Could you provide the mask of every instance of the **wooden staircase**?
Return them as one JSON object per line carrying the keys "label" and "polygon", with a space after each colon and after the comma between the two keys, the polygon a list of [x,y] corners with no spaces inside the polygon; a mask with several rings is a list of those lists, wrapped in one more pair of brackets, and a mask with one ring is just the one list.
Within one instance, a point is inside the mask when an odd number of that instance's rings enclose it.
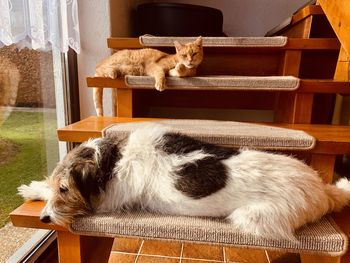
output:
{"label": "wooden staircase", "polygon": [[[281,47],[266,47],[250,46],[220,47],[204,46],[205,58],[198,70],[198,75],[271,76],[291,76],[300,77],[314,87],[312,92],[304,91],[298,92],[249,92],[249,98],[246,92],[225,91],[225,96],[222,96],[222,92],[201,92],[201,102],[197,101],[198,92],[186,91],[186,104],[184,100],[183,91],[179,92],[171,90],[166,91],[160,94],[154,91],[135,90],[126,86],[121,79],[115,80],[100,78],[87,78],[88,87],[112,87],[116,89],[116,117],[144,117],[150,107],[169,105],[169,107],[203,107],[224,108],[229,108],[267,110],[274,110],[274,118],[275,122],[298,123],[327,123],[327,115],[332,114],[323,109],[324,113],[315,113],[313,109],[315,93],[321,93],[325,88],[323,80],[328,80],[326,85],[334,85],[329,81],[333,78],[340,46],[338,40],[333,38],[327,39],[302,39],[288,38],[286,45]],[[125,48],[139,48],[138,39],[110,38],[108,42],[109,47],[114,49]],[[163,47],[161,49],[168,52],[173,52],[173,47]],[[302,103],[304,110],[297,112]],[[327,67],[319,66],[320,65],[327,65]],[[342,91],[348,92],[346,88]],[[156,114],[151,117],[158,117]],[[314,122],[312,119],[314,113]]]}
{"label": "wooden staircase", "polygon": [[[81,142],[93,137],[101,137],[103,129],[115,123],[156,120],[160,117],[170,118],[172,116],[160,116],[151,111],[151,107],[178,108],[244,109],[267,110],[273,111],[274,121],[267,125],[304,131],[316,138],[316,147],[308,152],[291,152],[305,160],[319,172],[325,182],[332,182],[336,155],[350,154],[350,126],[330,125],[333,113],[335,94],[350,94],[350,87],[347,68],[349,59],[346,46],[331,34],[321,38],[312,38],[312,26],[321,20],[315,16],[325,16],[319,6],[308,6],[294,14],[291,24],[280,32],[287,37],[284,46],[229,46],[221,47],[204,44],[204,60],[198,70],[198,76],[219,75],[232,76],[243,76],[248,80],[252,77],[283,76],[295,76],[299,81],[298,87],[291,91],[269,90],[256,90],[243,87],[239,89],[229,88],[225,86],[209,85],[204,88],[184,86],[170,85],[168,90],[161,93],[141,84],[137,88],[126,85],[125,79],[115,79],[87,77],[87,87],[106,87],[115,89],[115,117],[90,117],[57,130],[59,141]],[[91,255],[90,260],[106,258],[112,242],[108,238],[76,236],[57,226],[42,224],[38,218],[43,204],[32,202],[24,204],[11,214],[11,219],[14,225],[19,226],[54,229],[58,230],[58,240],[61,262],[72,262],[71,254],[79,262]],[[114,49],[132,49],[144,47],[137,38],[108,38],[108,47]],[[349,262],[350,254],[333,257],[321,255],[301,254],[301,262]],[[350,232],[348,221],[350,217],[350,210],[332,215],[339,227],[349,236]],[[90,250],[97,239],[106,245],[104,250],[100,246],[97,254]],[[170,45],[154,45],[154,47],[172,53],[174,48]],[[321,4],[328,16],[328,5],[330,1],[322,0]],[[343,35],[343,31],[340,33],[336,31],[338,37]],[[190,118],[189,114],[181,118]]]}

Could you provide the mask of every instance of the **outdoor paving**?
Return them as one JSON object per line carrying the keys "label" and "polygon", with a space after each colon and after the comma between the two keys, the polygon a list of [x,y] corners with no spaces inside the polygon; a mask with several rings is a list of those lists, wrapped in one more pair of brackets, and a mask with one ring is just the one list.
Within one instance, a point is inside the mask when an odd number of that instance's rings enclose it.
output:
{"label": "outdoor paving", "polygon": [[25,228],[14,227],[11,223],[7,223],[4,227],[0,229],[0,263],[6,262],[7,259],[19,248],[37,231],[39,231],[35,229]]}

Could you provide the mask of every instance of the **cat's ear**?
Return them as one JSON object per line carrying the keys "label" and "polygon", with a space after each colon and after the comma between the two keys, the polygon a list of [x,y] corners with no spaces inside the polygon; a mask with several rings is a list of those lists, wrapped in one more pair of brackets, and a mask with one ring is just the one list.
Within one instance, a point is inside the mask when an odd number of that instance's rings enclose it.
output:
{"label": "cat's ear", "polygon": [[202,36],[199,36],[195,41],[194,43],[199,46],[202,46]]}
{"label": "cat's ear", "polygon": [[177,41],[174,41],[174,44],[177,52],[180,51],[183,46],[182,44]]}

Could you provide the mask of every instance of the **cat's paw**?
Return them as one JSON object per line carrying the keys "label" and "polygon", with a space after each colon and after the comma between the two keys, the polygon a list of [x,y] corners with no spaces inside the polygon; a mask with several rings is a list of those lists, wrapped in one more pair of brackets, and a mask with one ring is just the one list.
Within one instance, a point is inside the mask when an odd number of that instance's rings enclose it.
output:
{"label": "cat's paw", "polygon": [[165,90],[166,88],[166,86],[165,81],[156,81],[155,86],[156,90],[161,91]]}
{"label": "cat's paw", "polygon": [[178,63],[175,68],[177,71],[181,73],[182,72],[186,71],[186,66],[184,64]]}

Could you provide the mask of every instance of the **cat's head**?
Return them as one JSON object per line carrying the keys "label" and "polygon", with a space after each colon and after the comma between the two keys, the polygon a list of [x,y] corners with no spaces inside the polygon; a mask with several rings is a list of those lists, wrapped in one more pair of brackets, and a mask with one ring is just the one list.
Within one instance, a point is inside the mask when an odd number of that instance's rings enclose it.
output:
{"label": "cat's head", "polygon": [[202,62],[203,58],[202,37],[200,36],[193,42],[185,44],[182,44],[177,41],[173,41],[176,49],[176,54],[178,62],[184,65],[188,68],[194,68],[196,67]]}

